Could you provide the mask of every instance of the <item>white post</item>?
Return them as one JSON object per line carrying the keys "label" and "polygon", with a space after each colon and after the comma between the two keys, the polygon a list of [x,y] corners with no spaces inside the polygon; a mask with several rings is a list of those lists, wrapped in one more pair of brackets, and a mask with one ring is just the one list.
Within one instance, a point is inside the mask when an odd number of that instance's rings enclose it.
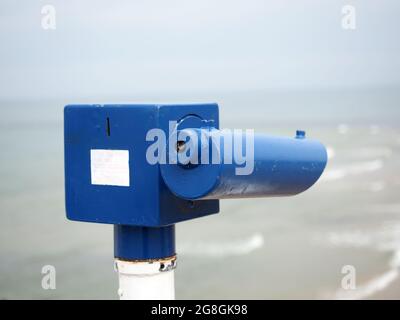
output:
{"label": "white post", "polygon": [[160,260],[138,261],[127,261],[116,259],[115,262],[115,268],[119,276],[119,286],[118,293],[121,300],[171,300],[175,299],[174,277],[174,270],[176,266],[176,257],[173,257]]}

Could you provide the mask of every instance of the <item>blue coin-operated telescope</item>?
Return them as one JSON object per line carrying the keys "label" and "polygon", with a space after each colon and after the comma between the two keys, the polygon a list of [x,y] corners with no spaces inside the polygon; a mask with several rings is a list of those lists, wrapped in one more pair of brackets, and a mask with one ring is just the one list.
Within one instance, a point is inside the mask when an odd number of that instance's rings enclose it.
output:
{"label": "blue coin-operated telescope", "polygon": [[174,227],[176,223],[212,214],[219,213],[219,199],[234,198],[288,196],[298,194],[308,189],[319,179],[327,163],[326,148],[318,141],[306,139],[304,131],[297,131],[295,138],[285,138],[256,134],[251,130],[219,130],[218,104],[150,105],[66,105],[64,112],[66,209],[69,220],[114,224],[114,252],[120,285],[119,294],[122,299],[174,299],[174,285],[173,278],[176,260]]}

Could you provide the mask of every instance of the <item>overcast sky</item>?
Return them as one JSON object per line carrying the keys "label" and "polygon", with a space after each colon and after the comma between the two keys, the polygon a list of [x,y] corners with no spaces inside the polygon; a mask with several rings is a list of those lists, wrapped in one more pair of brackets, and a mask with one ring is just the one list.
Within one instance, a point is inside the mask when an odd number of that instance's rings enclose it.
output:
{"label": "overcast sky", "polygon": [[[273,0],[198,0],[135,0],[119,1],[81,0],[55,1],[28,0],[24,1],[2,0],[0,4],[0,99],[34,99],[76,97],[114,97],[142,93],[250,90],[272,88],[305,88],[361,86],[396,86],[400,84],[400,0],[357,0],[352,1],[324,0]],[[341,10],[346,3],[356,7],[356,30],[343,30]],[[42,29],[42,5],[51,4],[56,10],[56,30]]]}

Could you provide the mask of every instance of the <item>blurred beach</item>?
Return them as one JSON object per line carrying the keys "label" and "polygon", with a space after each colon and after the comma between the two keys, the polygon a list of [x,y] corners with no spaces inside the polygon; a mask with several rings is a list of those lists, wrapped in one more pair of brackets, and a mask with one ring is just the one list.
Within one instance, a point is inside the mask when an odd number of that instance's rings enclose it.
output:
{"label": "blurred beach", "polygon": [[[299,196],[288,198],[229,200],[221,201],[221,213],[177,225],[178,266],[176,276],[177,299],[339,299],[400,298],[400,88],[371,87],[363,89],[327,90],[291,90],[195,93],[182,95],[158,95],[126,96],[121,100],[95,101],[91,100],[1,101],[0,136],[0,222],[0,299],[89,299],[117,299],[117,276],[113,269],[112,226],[67,221],[64,210],[63,145],[63,105],[78,102],[88,103],[187,102],[218,102],[220,109],[221,128],[252,128],[259,132],[278,135],[294,136],[297,129],[305,129],[308,138],[321,140],[328,148],[329,164],[322,178],[313,188]],[[46,265],[54,265],[57,273],[57,290],[43,290],[41,269]],[[342,267],[350,264],[356,268],[356,290],[341,289]]]}

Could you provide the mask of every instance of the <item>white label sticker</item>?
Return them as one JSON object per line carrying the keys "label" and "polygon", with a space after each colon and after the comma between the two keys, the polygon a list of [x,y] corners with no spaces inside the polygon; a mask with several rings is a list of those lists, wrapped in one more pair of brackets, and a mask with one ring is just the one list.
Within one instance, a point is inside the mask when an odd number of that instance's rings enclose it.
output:
{"label": "white label sticker", "polygon": [[94,149],[90,150],[91,172],[91,184],[96,185],[126,186],[126,187],[130,186],[129,156],[129,150],[111,150]]}

